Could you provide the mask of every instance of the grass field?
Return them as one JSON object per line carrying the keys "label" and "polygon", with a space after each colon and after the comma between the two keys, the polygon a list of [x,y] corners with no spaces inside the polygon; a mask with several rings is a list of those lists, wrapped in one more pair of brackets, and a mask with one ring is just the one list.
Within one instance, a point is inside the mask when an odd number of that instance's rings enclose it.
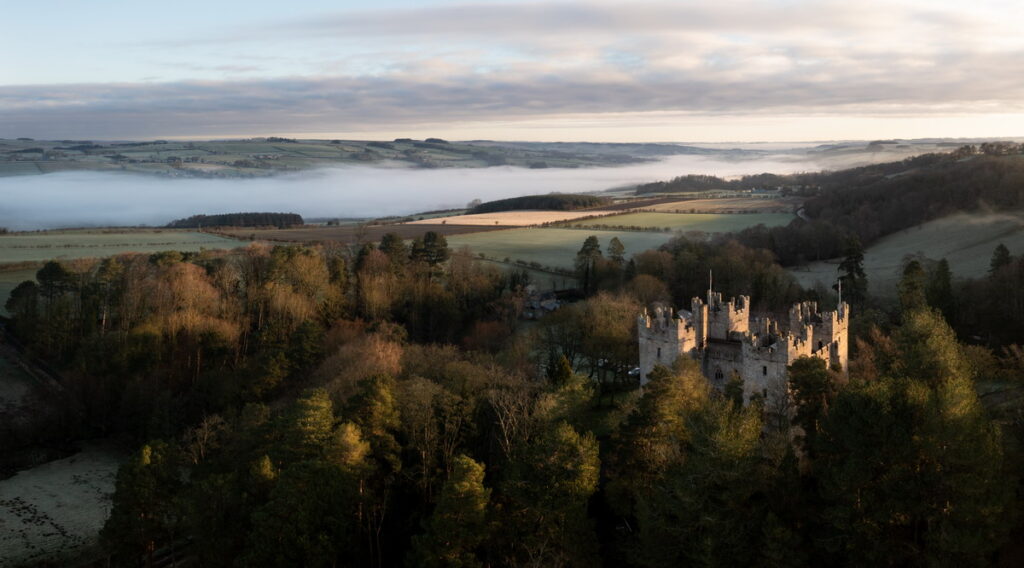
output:
{"label": "grass field", "polygon": [[663,212],[675,212],[686,213],[692,210],[701,213],[720,213],[740,211],[749,211],[785,213],[792,212],[795,205],[802,201],[798,198],[765,198],[744,197],[740,198],[696,199],[667,202],[643,208]]}
{"label": "grass field", "polygon": [[109,444],[87,444],[80,453],[21,472],[10,478],[0,481],[0,566],[61,565],[65,562],[81,563],[80,555],[96,545],[100,530],[109,514],[117,470],[125,455]]}
{"label": "grass field", "polygon": [[228,249],[243,246],[238,241],[220,236],[197,232],[164,230],[140,230],[118,231],[85,230],[77,231],[54,231],[35,233],[19,233],[0,236],[0,263],[5,263],[93,257],[104,257],[127,252],[149,253],[166,250],[197,251],[202,248],[213,249]]}
{"label": "grass field", "polygon": [[[393,232],[399,234],[404,240],[423,236],[428,230],[447,235],[485,231],[493,231],[497,227],[480,225],[441,224],[436,222],[429,224],[422,224],[358,225],[305,227],[290,229],[233,229],[224,231],[225,234],[236,236],[243,239],[253,238],[259,240],[294,242],[317,242],[332,241],[346,243],[378,242],[385,234]],[[235,240],[236,246],[242,246]]]}
{"label": "grass field", "polygon": [[795,217],[791,214],[785,213],[731,214],[695,214],[653,213],[643,212],[611,216],[570,223],[574,226],[579,225],[584,227],[605,226],[631,226],[649,228],[667,228],[678,231],[730,232],[761,224],[768,226],[780,226],[788,224]]}
{"label": "grass field", "polygon": [[593,232],[572,229],[538,228],[523,228],[462,235],[447,236],[448,244],[453,248],[467,246],[475,253],[483,253],[490,258],[531,261],[553,267],[572,268],[575,256],[588,236],[597,235],[603,251],[612,237],[618,237],[625,247],[627,256],[650,249],[656,248],[668,241],[673,236],[667,233],[593,230]]}
{"label": "grass field", "polygon": [[[870,247],[865,253],[865,269],[868,275],[870,293],[892,297],[902,269],[903,259],[908,255],[922,253],[929,258],[937,260],[947,258],[955,278],[983,276],[987,272],[993,249],[1000,243],[1005,244],[1014,255],[1024,253],[1024,214],[971,214],[963,213],[932,221],[911,229],[885,237]],[[839,258],[828,261],[813,263],[807,267],[791,271],[804,286],[813,286],[817,281],[829,285],[835,280]]]}

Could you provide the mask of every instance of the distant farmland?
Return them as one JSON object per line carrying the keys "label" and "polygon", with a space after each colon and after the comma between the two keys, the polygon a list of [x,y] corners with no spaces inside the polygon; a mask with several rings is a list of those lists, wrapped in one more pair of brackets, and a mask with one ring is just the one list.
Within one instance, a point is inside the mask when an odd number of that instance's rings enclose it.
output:
{"label": "distant farmland", "polygon": [[167,250],[188,251],[197,251],[202,248],[213,249],[229,249],[241,246],[237,241],[211,234],[192,231],[128,229],[114,231],[100,230],[50,231],[35,233],[17,233],[0,236],[0,264],[5,263],[98,257],[105,257],[128,252],[150,253]]}
{"label": "distant farmland", "polygon": [[[904,257],[920,253],[934,260],[945,258],[949,261],[954,278],[982,276],[987,273],[993,249],[1000,243],[1005,244],[1015,256],[1024,253],[1024,216],[1006,213],[992,214],[963,213],[942,218],[883,238],[865,252],[865,265],[871,293],[887,296],[894,296]],[[813,286],[817,281],[828,286],[836,280],[839,258],[828,261],[812,263],[808,267],[790,270],[804,286]]]}
{"label": "distant farmland", "polygon": [[285,242],[326,242],[331,241],[349,244],[361,242],[378,242],[386,233],[396,233],[404,239],[410,239],[421,237],[427,232],[431,231],[448,236],[452,235],[490,231],[505,228],[497,226],[471,225],[434,223],[420,224],[362,225],[328,226],[306,227],[290,229],[231,229],[220,233],[238,238]]}
{"label": "distant farmland", "polygon": [[488,257],[500,260],[508,258],[512,261],[521,260],[528,262],[536,262],[544,266],[563,268],[572,268],[575,256],[588,236],[593,235],[598,237],[602,250],[606,250],[611,237],[618,237],[625,247],[627,256],[650,249],[657,248],[672,238],[670,233],[623,231],[590,231],[570,229],[540,228],[523,228],[491,232],[452,236],[447,239],[452,248],[467,246],[475,253],[483,253]]}
{"label": "distant farmland", "polygon": [[675,231],[732,232],[760,224],[771,227],[785,225],[794,219],[793,214],[783,213],[717,214],[687,214],[642,212],[611,216],[568,223],[573,226],[592,227],[621,227],[666,228]]}
{"label": "distant farmland", "polygon": [[787,213],[792,211],[801,200],[797,198],[789,198],[783,197],[771,198],[741,197],[739,198],[727,198],[678,200],[642,207],[646,209],[653,209],[659,212],[665,212],[688,213],[692,211],[699,213],[717,213],[757,211],[763,213],[773,212],[778,213]]}

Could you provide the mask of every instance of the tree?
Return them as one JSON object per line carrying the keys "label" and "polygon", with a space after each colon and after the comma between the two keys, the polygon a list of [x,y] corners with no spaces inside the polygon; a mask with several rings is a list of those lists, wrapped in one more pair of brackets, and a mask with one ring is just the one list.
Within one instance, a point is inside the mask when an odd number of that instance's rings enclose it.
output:
{"label": "tree", "polygon": [[409,251],[401,237],[397,233],[389,232],[383,236],[378,249],[388,256],[394,266],[402,266],[407,260],[409,255]]}
{"label": "tree", "polygon": [[935,266],[930,275],[926,291],[926,297],[929,305],[940,311],[948,321],[952,321],[954,316],[955,302],[952,285],[952,276],[948,261],[944,257]]}
{"label": "tree", "polygon": [[600,469],[597,442],[592,433],[580,435],[567,423],[561,422],[547,427],[543,433],[531,440],[524,452],[511,463],[502,481],[501,488],[504,499],[504,511],[501,521],[506,530],[504,547],[519,562],[539,566],[592,565],[596,561],[597,541],[586,512],[588,501],[596,489]]}
{"label": "tree", "polygon": [[989,274],[993,274],[1003,267],[1008,265],[1012,262],[1012,257],[1008,248],[1003,243],[999,243],[994,249],[990,263]]}
{"label": "tree", "polygon": [[422,239],[415,239],[412,248],[412,259],[424,262],[431,266],[435,266],[448,260],[451,253],[446,239],[443,235],[433,231],[430,231],[425,233]]}
{"label": "tree", "polygon": [[548,378],[552,385],[559,387],[568,384],[572,377],[573,373],[572,367],[565,355],[559,355],[557,359],[549,363]]}
{"label": "tree", "polygon": [[589,295],[596,291],[597,280],[596,275],[596,269],[599,260],[603,259],[600,247],[599,242],[596,236],[589,236],[584,242],[582,247],[576,256],[575,265],[577,278],[581,281],[582,287],[585,294]]}
{"label": "tree", "polygon": [[172,543],[177,522],[174,501],[181,485],[170,447],[165,443],[158,441],[143,446],[138,453],[121,466],[118,471],[111,513],[102,530],[101,537],[106,546],[124,564],[135,564],[140,557],[145,557],[147,566],[151,566],[154,552],[161,546]]}
{"label": "tree", "polygon": [[726,399],[731,401],[737,408],[742,407],[744,402],[744,382],[741,376],[737,373],[732,373],[729,379],[725,384],[723,393]]}
{"label": "tree", "polygon": [[925,292],[926,282],[926,273],[918,260],[910,260],[904,267],[901,280],[898,284],[898,292],[901,309],[904,314],[909,313],[927,306],[927,301]]}
{"label": "tree", "polygon": [[424,524],[424,533],[415,537],[409,564],[413,566],[466,568],[482,566],[475,550],[487,539],[487,519],[491,490],[484,486],[484,466],[463,454],[454,459],[452,473],[442,490],[434,511]]}
{"label": "tree", "polygon": [[609,257],[617,266],[621,268],[624,262],[625,248],[622,242],[616,237],[612,237],[608,245],[608,253]]}
{"label": "tree", "polygon": [[267,503],[254,513],[247,551],[243,564],[255,566],[335,566],[341,561],[347,564],[359,558],[359,546],[357,526],[358,512],[358,485],[342,468],[322,461],[304,461],[285,469],[280,475]]}
{"label": "tree", "polygon": [[852,236],[847,242],[845,256],[838,268],[840,281],[842,285],[842,291],[845,299],[854,307],[861,306],[867,295],[868,280],[864,268],[864,250],[860,240]]}
{"label": "tree", "polygon": [[823,501],[822,519],[827,523],[825,538],[819,539],[839,563],[851,562],[867,565],[989,565],[990,554],[1003,542],[1008,528],[1003,517],[1010,487],[1003,473],[1003,452],[998,428],[987,420],[969,381],[960,376],[934,388],[912,380],[885,378],[870,383],[858,382],[840,391],[823,424],[818,446],[816,471]]}
{"label": "tree", "polygon": [[813,453],[816,439],[820,430],[820,424],[827,414],[829,404],[835,393],[835,385],[823,359],[805,356],[797,359],[787,368],[789,379],[789,388],[795,404],[795,414],[792,419],[793,425],[799,426],[802,431],[802,444],[805,454],[810,457]]}
{"label": "tree", "polygon": [[292,407],[287,414],[283,430],[280,453],[290,461],[298,461],[316,458],[323,454],[332,435],[335,419],[333,412],[333,405],[326,391],[322,388],[308,391],[294,402]]}
{"label": "tree", "polygon": [[762,464],[764,451],[761,445],[762,426],[759,409],[754,406],[736,408],[730,401],[719,398],[704,398],[695,408],[685,411],[679,417],[687,434],[672,445],[672,461],[670,466],[656,473],[656,481],[648,490],[638,494],[636,508],[637,545],[634,559],[643,566],[748,566],[757,564],[762,525],[766,510],[762,495],[768,488],[766,472]]}

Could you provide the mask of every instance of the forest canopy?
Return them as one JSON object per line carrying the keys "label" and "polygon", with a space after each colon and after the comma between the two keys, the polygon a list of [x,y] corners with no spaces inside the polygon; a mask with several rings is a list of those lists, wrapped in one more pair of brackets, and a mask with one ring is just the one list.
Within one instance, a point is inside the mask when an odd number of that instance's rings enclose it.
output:
{"label": "forest canopy", "polygon": [[590,195],[570,194],[549,194],[517,197],[498,200],[482,203],[472,208],[468,213],[487,213],[503,211],[522,210],[572,210],[605,205],[611,202],[608,198]]}
{"label": "forest canopy", "polygon": [[271,226],[281,228],[304,225],[304,221],[300,214],[292,213],[256,212],[244,212],[242,213],[234,213],[210,215],[196,215],[170,222],[166,227],[171,228],[192,228],[215,227],[260,227]]}

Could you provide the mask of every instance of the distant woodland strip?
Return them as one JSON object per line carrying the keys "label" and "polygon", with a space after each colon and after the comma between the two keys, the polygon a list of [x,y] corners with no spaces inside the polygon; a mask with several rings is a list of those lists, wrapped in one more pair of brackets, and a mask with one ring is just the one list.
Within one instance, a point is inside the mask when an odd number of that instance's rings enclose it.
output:
{"label": "distant woodland strip", "polygon": [[524,210],[552,210],[565,211],[598,206],[609,204],[611,200],[607,198],[589,195],[569,194],[549,194],[517,197],[486,202],[472,208],[468,213],[490,213],[503,211]]}
{"label": "distant woodland strip", "polygon": [[167,228],[193,228],[216,227],[264,227],[271,226],[281,228],[304,225],[304,220],[300,215],[292,213],[245,212],[243,213],[236,213],[213,215],[196,215],[183,219],[176,220],[168,224]]}

